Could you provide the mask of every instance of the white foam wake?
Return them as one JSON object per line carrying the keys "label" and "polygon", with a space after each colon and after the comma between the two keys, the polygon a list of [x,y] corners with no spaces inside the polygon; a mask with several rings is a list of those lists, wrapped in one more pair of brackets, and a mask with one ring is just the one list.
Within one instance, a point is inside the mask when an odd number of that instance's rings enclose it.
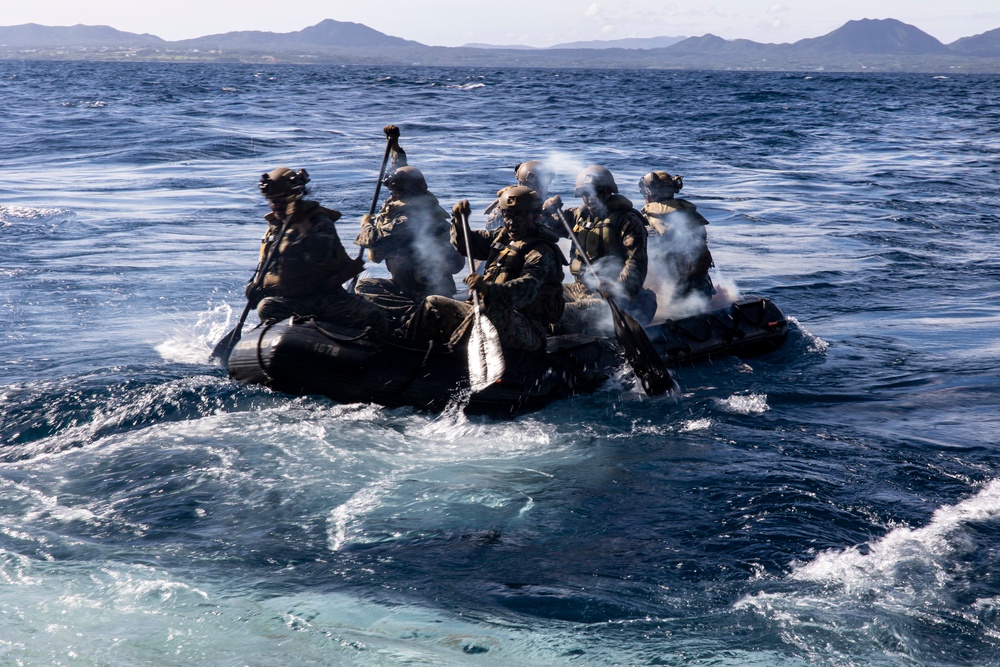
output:
{"label": "white foam wake", "polygon": [[824,552],[809,563],[795,568],[791,576],[794,580],[838,583],[852,591],[882,588],[895,585],[912,578],[915,571],[927,572],[938,584],[956,558],[976,548],[975,542],[965,530],[970,523],[993,520],[1000,517],[1000,480],[993,480],[977,494],[957,504],[938,508],[926,526],[914,529],[904,527],[893,530],[880,539],[867,545],[866,553],[856,546],[845,550]]}

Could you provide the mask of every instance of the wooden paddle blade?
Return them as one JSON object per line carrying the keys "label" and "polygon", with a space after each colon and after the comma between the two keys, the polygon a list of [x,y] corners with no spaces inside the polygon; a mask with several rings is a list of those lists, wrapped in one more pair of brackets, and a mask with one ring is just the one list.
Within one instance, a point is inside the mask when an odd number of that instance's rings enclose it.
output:
{"label": "wooden paddle blade", "polygon": [[619,307],[613,298],[608,297],[607,301],[612,311],[613,321],[616,338],[645,393],[650,396],[659,396],[676,390],[678,386],[670,372],[663,363],[641,325]]}
{"label": "wooden paddle blade", "polygon": [[470,384],[473,392],[479,392],[500,380],[505,370],[505,363],[498,332],[493,324],[487,317],[477,310],[474,315],[468,345],[468,360]]}

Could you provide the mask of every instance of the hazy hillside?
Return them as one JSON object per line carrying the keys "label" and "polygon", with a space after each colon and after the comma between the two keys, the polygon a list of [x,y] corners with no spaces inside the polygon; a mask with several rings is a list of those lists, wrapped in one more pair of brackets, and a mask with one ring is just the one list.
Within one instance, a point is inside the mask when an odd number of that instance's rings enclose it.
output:
{"label": "hazy hillside", "polygon": [[123,32],[107,26],[90,26],[78,25],[66,27],[51,27],[31,23],[17,26],[0,26],[0,44],[12,48],[96,47],[152,47],[166,45],[166,41],[154,35]]}
{"label": "hazy hillside", "polygon": [[255,31],[233,32],[174,42],[170,45],[176,48],[218,49],[235,50],[293,50],[304,51],[310,47],[323,49],[332,48],[348,48],[427,47],[417,42],[387,35],[361,24],[335,21],[330,18],[312,26],[292,33],[279,33]]}
{"label": "hazy hillside", "polygon": [[961,39],[948,46],[916,27],[891,19],[851,21],[826,35],[789,44],[765,44],[743,39],[728,40],[712,35],[564,43],[546,48],[470,44],[464,47],[435,47],[385,34],[361,24],[329,19],[295,32],[241,31],[170,42],[151,35],[138,35],[103,26],[49,27],[32,24],[0,28],[0,59],[74,59],[189,62],[200,61],[263,63],[319,63],[386,66],[403,65],[462,67],[631,68],[800,71],[1000,72],[1000,29]]}
{"label": "hazy hillside", "polygon": [[949,45],[952,50],[959,53],[975,56],[1000,56],[1000,28],[974,36],[962,38]]}
{"label": "hazy hillside", "polygon": [[880,20],[865,19],[850,22],[824,36],[801,40],[794,43],[795,49],[834,54],[839,53],[874,54],[901,54],[922,55],[951,53],[949,48],[933,37],[917,28],[894,19],[884,19]]}
{"label": "hazy hillside", "polygon": [[674,55],[729,55],[742,58],[749,57],[763,57],[777,51],[782,46],[771,44],[763,44],[746,39],[727,40],[711,34],[707,34],[699,37],[690,37],[666,49],[665,52]]}

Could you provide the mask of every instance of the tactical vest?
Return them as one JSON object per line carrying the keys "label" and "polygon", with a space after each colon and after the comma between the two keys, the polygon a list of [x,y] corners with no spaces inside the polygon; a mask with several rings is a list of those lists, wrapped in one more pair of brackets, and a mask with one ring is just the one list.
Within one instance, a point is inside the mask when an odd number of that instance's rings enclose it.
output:
{"label": "tactical vest", "polygon": [[[627,257],[627,251],[622,240],[625,215],[633,210],[630,200],[620,195],[614,195],[606,202],[609,210],[605,218],[598,220],[590,218],[582,207],[573,210],[574,225],[573,230],[580,247],[584,249],[587,259],[593,262],[605,257],[617,257],[623,267]],[[579,256],[579,251],[574,246],[573,259],[570,265],[570,271],[577,279],[587,272],[586,262]]]}
{"label": "tactical vest", "polygon": [[672,199],[661,202],[648,202],[641,211],[649,226],[657,233],[661,235],[668,233],[672,227],[667,219],[671,214],[679,212],[688,214],[691,220],[702,225],[706,225],[710,222],[700,214],[694,204],[684,199]]}
{"label": "tactical vest", "polygon": [[[509,240],[506,244],[494,242],[484,277],[488,283],[501,284],[520,277],[528,255],[533,250],[537,249],[541,252],[549,251],[555,253],[560,267],[567,263],[561,251],[552,239],[537,236],[533,236],[517,241],[510,240],[504,233],[496,238],[505,237]],[[565,307],[561,275],[555,273],[547,277],[535,299],[518,310],[527,317],[545,324],[553,324],[559,321]]]}
{"label": "tactical vest", "polygon": [[[341,217],[341,212],[321,206],[318,202],[299,200],[291,203],[286,211],[291,210],[291,218],[284,235],[275,251],[275,257],[262,282],[264,293],[269,295],[298,296],[319,292],[332,288],[326,279],[341,271],[349,260],[346,256],[338,257],[329,252],[322,257],[305,261],[289,249],[292,244],[314,229],[316,217],[322,214],[329,218],[331,224]],[[261,262],[265,258],[271,246],[278,241],[277,237],[282,225],[282,219],[273,212],[265,216],[269,225],[261,245]],[[336,235],[335,228],[330,231]]]}

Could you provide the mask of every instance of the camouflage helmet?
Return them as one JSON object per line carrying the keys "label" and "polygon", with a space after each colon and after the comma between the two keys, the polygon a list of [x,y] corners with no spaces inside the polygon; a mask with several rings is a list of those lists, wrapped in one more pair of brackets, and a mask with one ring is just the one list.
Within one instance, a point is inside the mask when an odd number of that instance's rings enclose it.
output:
{"label": "camouflage helmet", "polygon": [[536,160],[532,160],[518,164],[515,168],[515,175],[519,184],[523,185],[527,185],[532,176],[536,185],[543,187],[547,187],[552,181],[554,177],[553,171],[545,164]]}
{"label": "camouflage helmet", "polygon": [[384,185],[392,191],[402,194],[417,194],[425,192],[428,188],[424,177],[421,171],[415,167],[409,166],[404,166],[397,169],[383,179]]}
{"label": "camouflage helmet", "polygon": [[639,189],[640,193],[649,198],[666,197],[671,197],[682,189],[683,185],[683,181],[680,175],[673,176],[663,171],[655,171],[646,174],[639,180]]}
{"label": "camouflage helmet", "polygon": [[580,172],[577,177],[575,187],[575,196],[579,197],[589,193],[593,193],[599,195],[606,195],[618,192],[618,187],[611,172],[603,166],[593,165]]}
{"label": "camouflage helmet", "polygon": [[258,187],[262,195],[268,199],[283,198],[300,198],[306,193],[306,185],[310,180],[309,176],[305,169],[294,171],[286,167],[278,167],[262,175],[258,183]]}
{"label": "camouflage helmet", "polygon": [[541,209],[541,201],[536,192],[525,186],[511,186],[501,191],[498,196],[499,205],[500,211],[539,213]]}

